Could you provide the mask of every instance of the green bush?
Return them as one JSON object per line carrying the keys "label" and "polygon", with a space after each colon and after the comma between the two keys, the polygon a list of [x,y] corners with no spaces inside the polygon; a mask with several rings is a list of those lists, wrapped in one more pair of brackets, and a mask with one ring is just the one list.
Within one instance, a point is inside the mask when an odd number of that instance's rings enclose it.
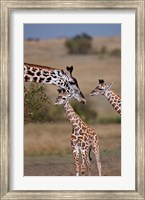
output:
{"label": "green bush", "polygon": [[24,119],[25,123],[32,122],[49,122],[66,120],[66,118],[64,112],[64,108],[61,106],[55,106],[52,102],[51,104],[50,99],[46,94],[46,88],[47,86],[41,84],[33,83],[28,87],[24,87]]}
{"label": "green bush", "polygon": [[44,121],[44,118],[45,120],[47,110],[46,105],[48,105],[50,102],[49,98],[46,94],[46,89],[44,85],[40,85],[35,83],[33,83],[29,86],[31,87],[24,87],[24,118],[25,122],[34,121]]}
{"label": "green bush", "polygon": [[77,35],[74,37],[70,39],[66,40],[65,45],[67,47],[69,55],[70,54],[87,54],[91,52],[91,48],[92,48],[91,44],[91,40],[92,40],[91,36],[88,35],[84,33],[80,35]]}

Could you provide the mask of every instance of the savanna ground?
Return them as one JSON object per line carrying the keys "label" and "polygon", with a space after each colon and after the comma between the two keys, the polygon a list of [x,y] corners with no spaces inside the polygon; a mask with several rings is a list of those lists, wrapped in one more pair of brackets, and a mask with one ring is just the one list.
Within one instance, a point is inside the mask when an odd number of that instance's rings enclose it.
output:
{"label": "savanna ground", "polygon": [[[73,65],[74,69],[73,76],[77,78],[80,87],[88,103],[86,106],[91,106],[97,114],[99,120],[95,123],[87,123],[88,125],[96,130],[99,136],[100,142],[100,153],[102,165],[102,176],[121,176],[121,127],[120,123],[114,123],[114,119],[119,118],[118,114],[114,111],[112,107],[103,96],[93,97],[89,96],[90,91],[95,88],[96,84],[98,83],[98,79],[102,78],[108,83],[113,81],[113,90],[120,95],[121,91],[121,59],[117,56],[109,56],[109,54],[103,55],[92,54],[86,55],[68,55],[64,43],[65,39],[53,39],[55,40],[29,41],[25,41],[24,51],[25,53],[24,57],[25,62],[61,68],[65,71],[65,67]],[[70,144],[71,126],[67,120],[58,122],[54,120],[43,123],[26,123],[24,127],[24,176],[71,176],[75,175],[74,162]],[[107,51],[108,52],[114,49],[121,48],[120,38],[93,38],[93,47],[96,52],[103,46],[105,46]],[[48,95],[51,99],[52,110],[53,109],[56,96],[58,95],[55,86],[48,85]],[[92,175],[98,175],[98,173],[95,164],[95,160],[92,154]],[[28,85],[30,83],[24,83]]]}
{"label": "savanna ground", "polygon": [[[75,175],[75,172],[73,156],[71,150],[70,140],[71,130],[71,126],[67,122],[64,124],[29,124],[25,126],[25,163],[24,174],[27,176],[52,176],[50,175],[59,176],[71,176]],[[120,125],[91,125],[96,130],[98,130],[98,134],[100,139],[100,151],[102,166],[102,176],[117,176],[121,175],[120,169],[121,167],[120,154],[121,156],[120,147],[121,149],[120,132]],[[91,154],[92,160],[92,175],[98,175],[93,154]]]}

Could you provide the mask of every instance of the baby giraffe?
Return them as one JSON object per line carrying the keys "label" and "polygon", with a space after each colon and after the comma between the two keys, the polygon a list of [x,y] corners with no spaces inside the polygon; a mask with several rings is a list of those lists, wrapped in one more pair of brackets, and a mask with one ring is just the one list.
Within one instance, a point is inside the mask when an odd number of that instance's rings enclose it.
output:
{"label": "baby giraffe", "polygon": [[87,166],[88,175],[91,175],[91,164],[90,151],[92,150],[95,155],[97,167],[98,168],[99,176],[101,176],[101,165],[99,153],[99,139],[97,134],[94,129],[88,127],[75,112],[69,102],[69,101],[72,97],[71,98],[71,94],[65,93],[60,92],[55,102],[55,105],[63,105],[66,113],[66,115],[70,122],[72,126],[72,130],[71,141],[72,151],[74,156],[75,164],[76,176],[79,176],[80,169],[79,164],[79,153],[81,153],[82,159],[81,168],[81,172],[83,176],[85,173],[85,169]]}

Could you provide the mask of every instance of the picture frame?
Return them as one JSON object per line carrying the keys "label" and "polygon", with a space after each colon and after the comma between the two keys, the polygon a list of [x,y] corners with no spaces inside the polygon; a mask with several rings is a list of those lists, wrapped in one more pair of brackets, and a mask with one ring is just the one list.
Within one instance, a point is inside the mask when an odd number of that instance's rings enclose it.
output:
{"label": "picture frame", "polygon": [[[145,35],[144,31],[145,25],[145,4],[144,0],[136,1],[131,0],[101,1],[68,1],[27,1],[15,1],[1,0],[1,136],[1,199],[69,199],[145,199],[145,184],[144,186],[145,178],[145,164],[144,160],[145,154],[144,145],[145,147],[144,132],[145,129],[144,124],[145,119],[144,117],[145,109],[144,105],[145,99],[145,79],[144,81],[145,73],[144,71],[145,63],[144,57],[145,53],[144,49],[145,43]],[[136,51],[135,55],[136,61],[136,125],[136,176],[135,174],[136,182],[136,189],[133,191],[74,191],[64,191],[66,190],[58,191],[10,191],[9,184],[10,179],[9,172],[11,166],[9,160],[10,151],[9,146],[11,139],[9,136],[10,127],[9,126],[9,121],[10,117],[9,112],[9,104],[11,99],[9,93],[9,84],[10,68],[9,70],[10,62],[9,58],[10,56],[9,47],[10,43],[9,38],[9,30],[10,16],[11,10],[15,9],[82,9],[117,9],[115,10],[122,9],[135,10],[136,16]]]}

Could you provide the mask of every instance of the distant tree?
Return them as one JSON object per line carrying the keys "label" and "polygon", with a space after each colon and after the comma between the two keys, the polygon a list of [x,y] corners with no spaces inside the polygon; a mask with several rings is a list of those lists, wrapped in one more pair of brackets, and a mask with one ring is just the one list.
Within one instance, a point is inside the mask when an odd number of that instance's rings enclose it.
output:
{"label": "distant tree", "polygon": [[27,41],[33,41],[35,39],[31,38],[27,38]]}
{"label": "distant tree", "polygon": [[35,41],[37,41],[37,42],[41,40],[38,38],[36,38]]}
{"label": "distant tree", "polygon": [[99,53],[102,55],[105,55],[107,52],[107,47],[106,46],[102,46]]}
{"label": "distant tree", "polygon": [[67,47],[69,55],[70,54],[87,54],[91,52],[92,47],[91,43],[92,37],[85,33],[82,33],[84,34],[74,36],[73,38],[69,39],[66,40],[65,45]]}

